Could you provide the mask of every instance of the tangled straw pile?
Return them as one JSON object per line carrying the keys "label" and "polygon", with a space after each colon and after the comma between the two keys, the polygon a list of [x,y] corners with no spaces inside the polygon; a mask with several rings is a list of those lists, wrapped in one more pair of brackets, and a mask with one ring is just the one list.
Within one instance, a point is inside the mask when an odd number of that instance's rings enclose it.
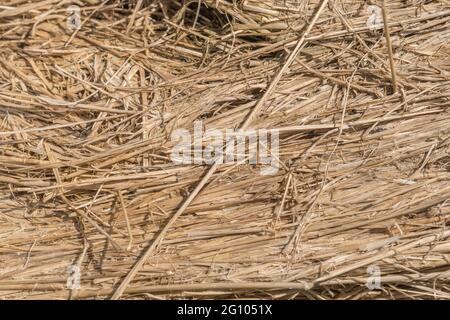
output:
{"label": "tangled straw pile", "polygon": [[[287,299],[450,298],[450,89],[450,0],[389,0],[387,25],[368,26],[368,5],[382,6],[381,1],[323,0],[144,0],[130,1],[4,0],[0,8],[0,298],[68,299],[105,298],[266,298]],[[211,171],[206,165],[177,165],[170,160],[172,131],[180,127],[192,130],[194,120],[201,119],[208,129],[239,128],[252,112],[251,127],[280,129],[280,169],[277,175],[260,176],[258,166],[246,164],[219,165]],[[68,270],[81,269],[81,288],[67,289]],[[370,290],[367,285],[380,271],[381,289]],[[205,184],[190,204],[189,197],[206,173]],[[74,28],[74,6],[80,6],[79,28]],[[384,35],[390,32],[391,56]],[[397,77],[392,79],[390,57]]]}

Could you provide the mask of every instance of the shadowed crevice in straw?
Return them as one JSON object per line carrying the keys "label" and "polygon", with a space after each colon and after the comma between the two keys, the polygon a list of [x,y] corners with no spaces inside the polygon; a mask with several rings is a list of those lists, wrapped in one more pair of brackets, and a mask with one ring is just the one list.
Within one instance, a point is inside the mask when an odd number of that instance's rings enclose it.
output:
{"label": "shadowed crevice in straw", "polygon": [[[0,241],[0,299],[24,298],[63,299],[115,298],[164,299],[182,298],[369,299],[448,299],[450,187],[449,39],[450,5],[447,1],[385,1],[386,19],[371,16],[370,5],[383,9],[383,1],[359,2],[353,1],[201,0],[86,1],[81,3],[54,1],[19,2],[6,0],[0,7]],[[263,177],[259,163],[174,164],[170,156],[175,145],[170,136],[180,128],[193,128],[194,121],[201,121],[205,130],[277,130],[279,136],[278,173]]]}

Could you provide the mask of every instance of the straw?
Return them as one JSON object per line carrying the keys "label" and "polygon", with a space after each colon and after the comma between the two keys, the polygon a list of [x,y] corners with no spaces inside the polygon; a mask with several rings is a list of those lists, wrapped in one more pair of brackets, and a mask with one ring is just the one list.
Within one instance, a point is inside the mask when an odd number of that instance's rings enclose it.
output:
{"label": "straw", "polygon": [[[66,1],[42,0],[32,2],[7,0],[0,5],[0,278],[0,299],[407,299],[449,299],[450,219],[450,62],[450,1],[344,1],[212,0]],[[181,128],[193,134],[195,121],[202,121],[203,130],[279,130],[279,152],[275,154],[268,143],[259,145],[277,162],[278,171],[271,175],[262,175],[263,164],[249,164],[249,154],[239,163],[177,163],[172,161],[173,133]],[[369,5],[378,7],[377,26],[370,25]],[[75,270],[79,270],[79,287],[69,287]]]}

